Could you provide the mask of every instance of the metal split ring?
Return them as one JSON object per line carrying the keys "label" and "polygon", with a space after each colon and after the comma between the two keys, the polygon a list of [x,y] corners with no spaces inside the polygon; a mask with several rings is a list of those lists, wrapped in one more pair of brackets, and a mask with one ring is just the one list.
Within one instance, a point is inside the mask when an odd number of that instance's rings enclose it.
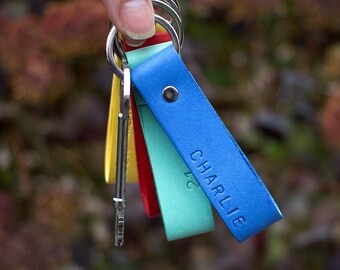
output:
{"label": "metal split ring", "polygon": [[184,40],[184,35],[182,19],[181,20],[179,8],[174,2],[170,1],[162,2],[164,1],[158,0],[152,0],[152,3],[154,7],[157,7],[167,12],[171,17],[174,21],[177,27],[178,32],[177,33],[179,38],[180,44],[181,48],[182,47]]}
{"label": "metal split ring", "polygon": [[[106,45],[106,55],[107,61],[111,69],[116,76],[122,81],[124,77],[124,73],[118,65],[115,59],[115,55],[119,56],[123,61],[126,61],[125,52],[121,48],[123,47],[119,43],[118,32],[115,26],[113,26],[110,31],[107,38]],[[159,15],[155,14],[155,22],[160,24],[169,34],[172,40],[173,45],[176,51],[180,54],[181,47],[179,38],[176,31],[172,25],[165,19]],[[179,24],[177,28],[180,28]]]}

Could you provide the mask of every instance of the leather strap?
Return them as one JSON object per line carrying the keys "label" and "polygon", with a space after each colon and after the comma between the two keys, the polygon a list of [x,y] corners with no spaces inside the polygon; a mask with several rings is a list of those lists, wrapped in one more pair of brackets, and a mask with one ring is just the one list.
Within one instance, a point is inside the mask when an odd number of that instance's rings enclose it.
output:
{"label": "leather strap", "polygon": [[[199,87],[172,46],[172,44],[133,69],[131,75],[132,81],[146,102],[148,106],[172,142],[174,146],[206,194],[225,223],[238,241],[241,242],[282,218],[281,213],[272,197],[252,166],[204,95]],[[173,86],[178,90],[179,96],[176,102],[167,102],[162,96],[163,89],[169,86]],[[167,152],[163,152],[165,157]]]}
{"label": "leather strap", "polygon": [[[211,207],[207,198],[197,182],[181,158],[165,133],[138,92],[134,91],[136,101],[146,143],[152,168],[159,202],[166,234],[168,240],[173,240],[211,231],[215,228]],[[126,53],[131,68],[168,46],[170,43],[163,43],[132,51]]]}
{"label": "leather strap", "polygon": [[160,216],[160,209],[155,188],[153,174],[148,154],[144,137],[143,132],[139,118],[136,102],[133,93],[131,93],[131,104],[133,120],[134,128],[135,144],[137,151],[136,150],[137,160],[137,164],[139,179],[139,183],[141,195],[145,211],[148,217]]}
{"label": "leather strap", "polygon": [[[119,110],[120,90],[120,80],[114,74],[113,79],[111,94],[107,131],[105,153],[105,177],[106,183],[110,184],[114,184],[116,181],[116,167],[117,145],[118,116]],[[135,146],[133,125],[131,120],[129,125],[128,144],[127,170],[127,174],[126,181],[129,183],[134,183],[138,182],[138,176],[137,167]],[[130,109],[130,120],[132,113]]]}

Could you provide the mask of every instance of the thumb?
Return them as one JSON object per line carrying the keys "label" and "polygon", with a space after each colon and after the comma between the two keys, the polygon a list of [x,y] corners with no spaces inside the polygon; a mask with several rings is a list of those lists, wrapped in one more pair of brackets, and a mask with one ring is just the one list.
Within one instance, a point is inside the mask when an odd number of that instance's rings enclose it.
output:
{"label": "thumb", "polygon": [[126,35],[130,38],[136,40],[142,40],[150,37],[154,35],[155,31],[154,14],[153,8],[150,0],[103,0],[104,5],[110,18],[112,22],[117,28],[121,32]]}

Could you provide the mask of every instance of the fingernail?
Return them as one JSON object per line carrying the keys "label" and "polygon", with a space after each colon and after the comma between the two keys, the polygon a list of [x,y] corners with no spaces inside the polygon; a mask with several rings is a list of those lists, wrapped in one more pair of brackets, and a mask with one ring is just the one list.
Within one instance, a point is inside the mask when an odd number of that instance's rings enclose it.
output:
{"label": "fingernail", "polygon": [[130,38],[135,39],[145,39],[150,37],[154,35],[155,31],[154,17],[152,8],[149,6],[145,0],[131,0],[124,3],[120,11],[120,19],[125,32]]}

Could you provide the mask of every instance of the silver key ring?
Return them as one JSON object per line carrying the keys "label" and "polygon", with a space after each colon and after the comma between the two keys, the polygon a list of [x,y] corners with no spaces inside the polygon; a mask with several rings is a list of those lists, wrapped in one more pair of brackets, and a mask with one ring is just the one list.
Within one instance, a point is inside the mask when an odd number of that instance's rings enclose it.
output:
{"label": "silver key ring", "polygon": [[178,0],[163,0],[163,2],[164,2],[170,6],[174,9],[179,13],[180,13],[180,6]]}
{"label": "silver key ring", "polygon": [[[107,38],[106,45],[106,55],[107,61],[111,69],[116,76],[122,81],[124,77],[124,73],[118,65],[115,59],[115,54],[119,55],[119,53],[116,53],[116,49],[114,45],[115,40],[117,36],[118,32],[115,26],[113,26],[110,31]],[[172,40],[173,45],[176,51],[180,54],[180,42],[177,34],[174,28],[167,20],[160,16],[156,14],[154,15],[155,19],[155,22],[160,24],[169,34]]]}
{"label": "silver key ring", "polygon": [[[180,15],[180,7],[178,1],[179,0],[152,0],[153,7],[157,7],[161,9],[167,13],[172,19],[177,27],[176,31],[179,37],[180,45],[181,49],[182,48],[184,41],[184,35],[182,19]],[[123,49],[122,41],[117,35],[114,41],[114,50],[119,59],[126,59],[125,53]],[[111,21],[110,22],[110,29],[111,29],[113,25]],[[173,25],[171,20],[169,20],[170,24]]]}
{"label": "silver key ring", "polygon": [[[171,17],[174,21],[176,25],[178,30],[178,35],[181,48],[184,42],[184,36],[183,25],[181,17],[180,17],[178,8],[175,4],[173,7],[166,3],[162,1],[158,0],[152,0],[152,3],[154,7],[157,7],[167,12]],[[168,1],[171,3],[174,3],[170,1]]]}

